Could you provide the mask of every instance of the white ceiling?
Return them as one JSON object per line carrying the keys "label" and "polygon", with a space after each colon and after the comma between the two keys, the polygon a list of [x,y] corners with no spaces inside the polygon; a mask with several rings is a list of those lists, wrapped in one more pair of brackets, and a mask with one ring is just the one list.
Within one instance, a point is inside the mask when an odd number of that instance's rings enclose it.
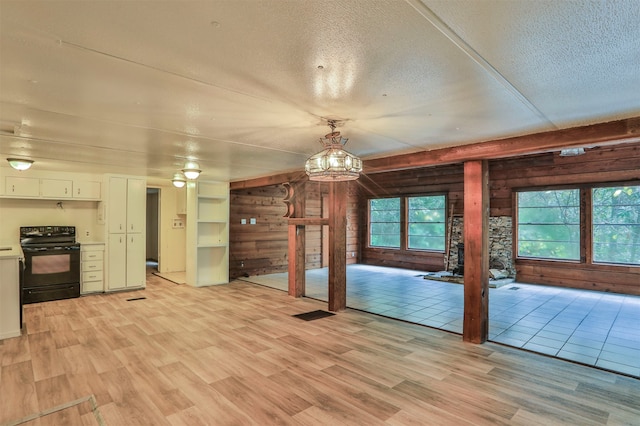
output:
{"label": "white ceiling", "polygon": [[316,141],[327,132],[326,117],[343,121],[338,130],[349,139],[346,149],[366,159],[400,153],[432,149],[631,117],[640,116],[640,0],[588,1],[370,0],[88,1],[0,1],[0,155],[32,158],[40,170],[74,170],[84,172],[131,173],[170,179],[188,157],[199,161],[204,177],[211,180],[237,180],[302,169],[304,160],[322,147]]}

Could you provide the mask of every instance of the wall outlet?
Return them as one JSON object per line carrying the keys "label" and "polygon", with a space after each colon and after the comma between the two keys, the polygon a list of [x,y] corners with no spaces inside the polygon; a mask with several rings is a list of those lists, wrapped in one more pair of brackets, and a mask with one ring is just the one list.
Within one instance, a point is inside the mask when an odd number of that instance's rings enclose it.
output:
{"label": "wall outlet", "polygon": [[90,236],[90,232],[89,230],[85,230],[85,236],[88,237]]}
{"label": "wall outlet", "polygon": [[244,218],[242,218],[241,221],[241,225],[245,225],[247,224],[247,220]]}
{"label": "wall outlet", "polygon": [[183,219],[179,218],[174,218],[173,221],[172,228],[175,229],[180,229],[184,228],[184,223]]}
{"label": "wall outlet", "polygon": [[251,225],[255,225],[257,222],[256,223],[256,218],[250,218],[250,223]]}

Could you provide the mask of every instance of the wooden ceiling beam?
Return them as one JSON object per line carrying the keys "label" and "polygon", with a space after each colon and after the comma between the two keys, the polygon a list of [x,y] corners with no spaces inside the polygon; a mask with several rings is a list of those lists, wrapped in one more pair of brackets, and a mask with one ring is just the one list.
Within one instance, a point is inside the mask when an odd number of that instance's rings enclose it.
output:
{"label": "wooden ceiling beam", "polygon": [[274,185],[291,182],[291,183],[306,180],[308,179],[306,174],[303,168],[304,164],[301,164],[301,170],[299,171],[284,173],[252,179],[240,181],[230,182],[230,190],[255,188]]}
{"label": "wooden ceiling beam", "polygon": [[572,147],[592,147],[636,142],[640,142],[640,116],[627,119],[566,129],[550,131],[503,139],[445,148],[398,155],[363,161],[364,174],[384,172],[439,165],[458,163],[473,160],[488,160],[554,151]]}

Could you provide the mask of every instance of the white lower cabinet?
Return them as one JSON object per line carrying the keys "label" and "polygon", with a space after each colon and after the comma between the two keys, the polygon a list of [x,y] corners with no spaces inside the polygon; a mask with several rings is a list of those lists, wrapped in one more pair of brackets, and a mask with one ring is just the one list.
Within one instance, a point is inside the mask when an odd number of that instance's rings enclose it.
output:
{"label": "white lower cabinet", "polygon": [[104,292],[104,243],[83,243],[81,246],[81,294],[86,294]]}
{"label": "white lower cabinet", "polygon": [[107,258],[108,272],[107,276],[108,280],[108,289],[113,290],[126,289],[126,268],[127,262],[126,239],[126,234],[109,234],[108,239],[108,254]]}
{"label": "white lower cabinet", "polygon": [[146,282],[146,243],[144,234],[127,234],[127,240],[126,259],[127,263],[126,272],[126,286],[131,288],[144,286]]}
{"label": "white lower cabinet", "polygon": [[108,267],[108,290],[117,290],[139,288],[144,287],[146,283],[146,272],[145,265],[146,243],[144,238],[144,234],[109,234]]}

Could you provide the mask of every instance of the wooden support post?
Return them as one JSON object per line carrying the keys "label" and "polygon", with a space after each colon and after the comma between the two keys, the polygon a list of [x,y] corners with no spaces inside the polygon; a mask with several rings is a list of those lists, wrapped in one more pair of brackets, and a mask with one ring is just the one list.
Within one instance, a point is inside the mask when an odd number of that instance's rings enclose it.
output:
{"label": "wooden support post", "polygon": [[329,263],[328,270],[329,278],[328,287],[329,311],[335,311],[345,310],[346,306],[346,229],[347,219],[346,215],[347,205],[347,182],[329,182]]}
{"label": "wooden support post", "polygon": [[288,196],[286,200],[288,205],[288,212],[293,214],[294,217],[289,219],[288,234],[288,295],[295,297],[301,297],[305,295],[305,291],[306,283],[305,279],[306,253],[305,251],[306,243],[305,223],[294,223],[296,217],[299,221],[303,220],[305,210],[306,200],[304,189],[304,183],[299,183],[288,188]]}
{"label": "wooden support post", "polygon": [[464,162],[464,307],[463,340],[472,343],[482,343],[486,341],[488,336],[488,298],[489,262],[489,228],[488,223],[489,209],[488,165],[486,160]]}
{"label": "wooden support post", "polygon": [[305,289],[306,285],[305,276],[305,225],[288,224],[288,295],[295,297],[301,297],[305,295]]}

